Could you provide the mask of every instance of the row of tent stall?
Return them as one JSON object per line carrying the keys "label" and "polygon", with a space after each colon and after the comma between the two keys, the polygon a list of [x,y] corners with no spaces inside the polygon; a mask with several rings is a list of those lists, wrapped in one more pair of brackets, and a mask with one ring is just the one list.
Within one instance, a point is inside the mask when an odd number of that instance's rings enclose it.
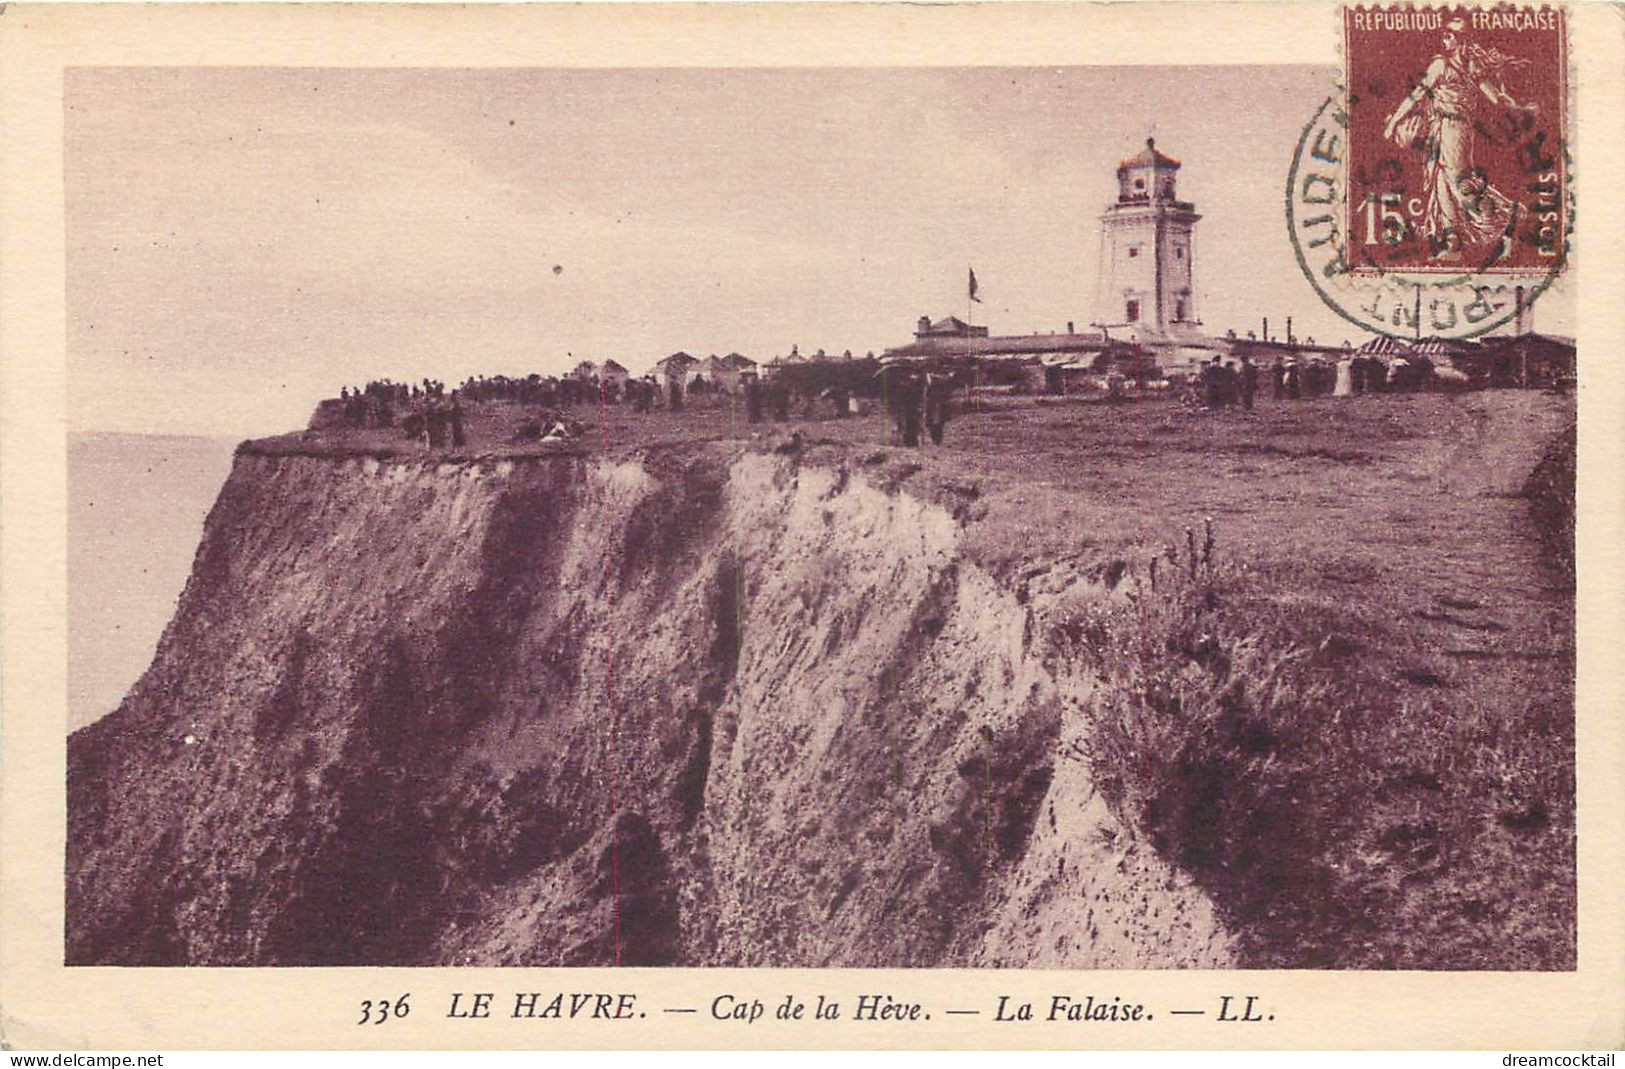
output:
{"label": "row of tent stall", "polygon": [[1502,387],[1544,387],[1564,385],[1573,381],[1576,370],[1576,346],[1572,339],[1530,332],[1516,335],[1501,335],[1478,339],[1427,338],[1411,341],[1390,337],[1377,337],[1359,347],[1359,354],[1377,356],[1387,362],[1424,360],[1436,368],[1450,367],[1475,384]]}
{"label": "row of tent stall", "polygon": [[1388,365],[1424,363],[1436,369],[1449,369],[1474,385],[1504,387],[1540,387],[1565,385],[1574,381],[1576,348],[1573,339],[1530,332],[1513,335],[1499,335],[1478,339],[1450,339],[1433,337],[1410,340],[1389,336],[1376,336],[1357,347],[1316,345],[1312,342],[1242,339],[1231,341],[1231,354],[1238,359],[1244,354],[1255,363],[1268,364],[1277,360],[1336,363],[1356,357],[1375,358]]}

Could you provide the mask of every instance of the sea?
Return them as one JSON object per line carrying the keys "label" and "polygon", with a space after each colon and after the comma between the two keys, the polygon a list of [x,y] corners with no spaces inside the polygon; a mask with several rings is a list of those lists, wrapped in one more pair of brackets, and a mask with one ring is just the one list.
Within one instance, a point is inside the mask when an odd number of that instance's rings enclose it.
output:
{"label": "sea", "polygon": [[206,516],[229,473],[237,439],[96,432],[68,435],[68,728],[75,731],[114,710],[150,663],[188,576]]}

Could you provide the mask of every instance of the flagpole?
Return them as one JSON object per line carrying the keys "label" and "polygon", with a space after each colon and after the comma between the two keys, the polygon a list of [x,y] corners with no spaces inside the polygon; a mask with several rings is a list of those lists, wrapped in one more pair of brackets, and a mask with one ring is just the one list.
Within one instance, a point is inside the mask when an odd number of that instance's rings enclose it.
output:
{"label": "flagpole", "polygon": [[[974,269],[968,265],[967,290],[967,299],[966,303],[967,313],[966,322],[968,335],[974,333],[971,329],[973,323],[972,306],[975,300],[974,283]],[[981,362],[979,357],[971,356],[970,361],[973,371],[973,396],[975,400],[975,410],[980,413],[980,398],[979,393]],[[967,351],[973,344],[972,338],[966,338]]]}

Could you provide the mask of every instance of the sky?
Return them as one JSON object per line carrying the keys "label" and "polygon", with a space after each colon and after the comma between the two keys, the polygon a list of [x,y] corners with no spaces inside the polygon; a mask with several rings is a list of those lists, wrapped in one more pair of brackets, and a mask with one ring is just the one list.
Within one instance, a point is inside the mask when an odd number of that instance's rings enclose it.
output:
{"label": "sky", "polygon": [[[1339,340],[1359,334],[1323,304],[1300,274],[1284,229],[1284,181],[1299,135],[1336,80],[1324,67],[1078,68],[497,70],[177,68],[79,68],[68,71],[66,153],[70,429],[251,436],[302,427],[318,399],[372,378],[460,380],[470,374],[562,373],[579,361],[615,359],[638,373],[669,352],[742,353],[762,361],[791,350],[865,353],[908,342],[918,316],[965,315],[966,269],[975,267],[982,299],[975,318],[998,334],[1057,330],[1098,320],[1099,215],[1115,196],[1115,166],[1155,135],[1159,149],[1181,160],[1179,197],[1196,202],[1195,313],[1212,333],[1256,329],[1265,315],[1277,334],[1290,314],[1297,335]],[[1572,334],[1559,293],[1537,305],[1536,328]]]}

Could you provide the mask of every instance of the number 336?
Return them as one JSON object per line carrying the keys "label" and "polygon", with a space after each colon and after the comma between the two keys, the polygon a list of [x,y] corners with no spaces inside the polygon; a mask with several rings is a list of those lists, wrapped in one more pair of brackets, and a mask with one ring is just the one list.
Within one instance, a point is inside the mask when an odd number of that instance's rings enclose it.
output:
{"label": "number 336", "polygon": [[410,1011],[409,1000],[410,994],[406,993],[395,999],[364,1000],[361,1005],[361,1016],[356,1025],[374,1024],[381,1025],[391,1018],[406,1018]]}

